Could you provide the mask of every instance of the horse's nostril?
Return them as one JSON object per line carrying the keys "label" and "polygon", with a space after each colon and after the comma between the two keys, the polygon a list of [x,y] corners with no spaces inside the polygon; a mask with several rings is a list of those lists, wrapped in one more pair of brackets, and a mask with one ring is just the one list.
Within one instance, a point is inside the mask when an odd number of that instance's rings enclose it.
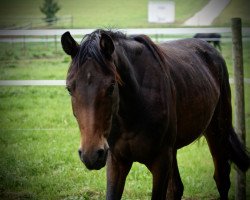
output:
{"label": "horse's nostril", "polygon": [[103,158],[105,154],[105,150],[104,149],[100,149],[97,151],[98,159],[102,159]]}

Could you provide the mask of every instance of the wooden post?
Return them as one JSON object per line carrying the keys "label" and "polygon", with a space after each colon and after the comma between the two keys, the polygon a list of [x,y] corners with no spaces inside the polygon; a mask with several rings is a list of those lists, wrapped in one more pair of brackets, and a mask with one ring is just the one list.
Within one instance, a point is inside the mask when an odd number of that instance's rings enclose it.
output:
{"label": "wooden post", "polygon": [[[233,18],[231,19],[232,31],[233,52],[234,70],[235,93],[235,129],[238,136],[242,143],[245,144],[246,137],[245,132],[246,134],[245,125],[245,115],[244,92],[244,84],[243,61],[243,57],[242,40],[241,19],[239,18]],[[238,200],[246,200],[246,174],[241,171],[238,168],[236,175],[236,190],[235,199]]]}

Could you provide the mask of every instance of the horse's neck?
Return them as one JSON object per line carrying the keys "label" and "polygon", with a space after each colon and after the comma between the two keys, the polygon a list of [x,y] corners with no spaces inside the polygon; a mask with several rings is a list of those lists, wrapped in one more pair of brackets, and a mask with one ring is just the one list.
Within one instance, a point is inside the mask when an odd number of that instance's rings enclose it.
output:
{"label": "horse's neck", "polygon": [[121,115],[125,115],[129,117],[130,114],[131,116],[131,111],[138,109],[138,102],[140,102],[141,101],[140,96],[140,86],[138,78],[138,73],[135,69],[135,67],[132,59],[127,50],[123,49],[122,50],[120,46],[119,52],[117,52],[117,56],[116,65],[117,67],[123,83],[119,86],[120,104],[119,108],[119,112]]}
{"label": "horse's neck", "polygon": [[139,89],[138,70],[137,72],[136,67],[134,62],[137,58],[138,60],[137,53],[139,57],[143,49],[143,47],[142,46],[134,47],[130,44],[126,44],[125,48],[124,45],[119,45],[117,48],[115,63],[117,67],[123,83],[121,87],[120,88],[124,93],[128,93],[133,94],[133,96],[137,95]]}
{"label": "horse's neck", "polygon": [[160,138],[165,138],[164,134],[170,126],[169,124],[174,120],[172,116],[175,116],[173,111],[175,107],[172,98],[172,93],[169,88],[170,88],[169,80],[162,69],[162,67],[147,47],[143,45],[144,47],[140,53],[136,54],[132,57],[130,53],[124,49],[120,49],[121,51],[117,52],[116,59],[116,65],[119,71],[123,84],[119,86],[119,94],[120,98],[119,109],[113,120],[113,124],[110,138],[109,139],[109,143],[110,147],[114,146],[117,140],[126,138],[130,139],[136,137],[137,135],[153,133]]}
{"label": "horse's neck", "polygon": [[[154,57],[150,51],[146,46],[142,45],[143,46],[136,47],[139,49],[121,49],[121,46],[117,53],[117,57],[116,64],[118,68],[123,84],[119,87],[120,97],[120,106],[119,111],[122,116],[126,118],[131,123],[138,123],[138,120],[151,121],[152,113],[156,110],[163,111],[167,105],[166,102],[169,98],[166,96],[168,88],[167,89],[166,77],[159,64]],[[148,109],[149,107],[155,110],[154,111]],[[156,105],[160,103],[161,105]]]}
{"label": "horse's neck", "polygon": [[151,50],[143,44],[139,42],[135,41],[129,41],[124,45],[120,45],[117,47],[115,63],[118,69],[118,71],[124,84],[120,88],[125,91],[135,96],[139,93],[141,93],[141,89],[145,87],[150,89],[167,83],[159,83],[162,82],[166,82],[170,79],[168,70],[166,64],[164,65],[160,59],[160,57],[157,53],[153,54]]}

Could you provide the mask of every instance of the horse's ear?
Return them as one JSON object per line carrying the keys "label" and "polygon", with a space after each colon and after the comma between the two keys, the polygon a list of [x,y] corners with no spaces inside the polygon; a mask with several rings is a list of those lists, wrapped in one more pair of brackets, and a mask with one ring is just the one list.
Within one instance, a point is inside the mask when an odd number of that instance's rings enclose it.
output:
{"label": "horse's ear", "polygon": [[108,35],[104,33],[101,33],[100,42],[100,47],[102,51],[107,58],[111,58],[112,55],[115,49],[114,44],[112,38]]}
{"label": "horse's ear", "polygon": [[65,32],[61,37],[61,41],[62,47],[66,54],[70,55],[72,58],[75,57],[78,51],[79,47],[78,43],[75,41],[69,32]]}

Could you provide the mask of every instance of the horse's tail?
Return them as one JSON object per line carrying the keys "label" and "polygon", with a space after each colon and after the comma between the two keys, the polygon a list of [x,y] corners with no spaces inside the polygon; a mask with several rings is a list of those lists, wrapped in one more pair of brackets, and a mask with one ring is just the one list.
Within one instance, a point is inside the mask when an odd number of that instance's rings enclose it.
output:
{"label": "horse's tail", "polygon": [[221,120],[223,121],[222,126],[221,128],[224,129],[227,138],[229,159],[241,170],[245,172],[250,166],[250,157],[249,153],[246,148],[240,140],[237,135],[233,127],[232,122],[232,114],[231,97],[231,93],[229,81],[229,78],[226,65],[223,58],[223,62],[221,66],[222,71],[221,88],[221,97],[220,97],[222,112]]}
{"label": "horse's tail", "polygon": [[250,166],[250,158],[249,154],[246,149],[246,148],[241,142],[235,132],[233,128],[227,131],[229,131],[229,138],[228,136],[229,144],[229,157],[232,162],[236,164],[236,165],[240,170],[244,172],[247,171]]}

